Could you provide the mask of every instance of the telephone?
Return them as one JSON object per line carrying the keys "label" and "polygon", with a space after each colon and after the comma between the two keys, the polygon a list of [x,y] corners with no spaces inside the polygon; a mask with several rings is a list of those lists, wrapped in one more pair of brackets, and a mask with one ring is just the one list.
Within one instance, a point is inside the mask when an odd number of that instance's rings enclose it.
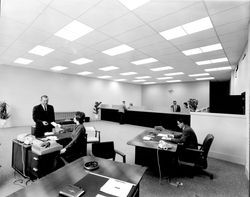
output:
{"label": "telephone", "polygon": [[52,140],[44,141],[36,139],[34,141],[33,139],[32,149],[31,147],[32,151],[32,152],[37,153],[35,154],[42,155],[47,154],[52,152],[59,151],[63,148],[62,145],[58,144],[57,142]]}
{"label": "telephone", "polygon": [[166,150],[172,148],[172,145],[171,145],[166,142],[162,140],[160,140],[158,146],[159,149],[163,149]]}
{"label": "telephone", "polygon": [[17,136],[17,140],[21,142],[22,142],[27,145],[32,144],[32,143],[35,138],[34,136],[29,133],[23,133],[18,135]]}
{"label": "telephone", "polygon": [[96,169],[99,168],[98,162],[94,161],[88,161],[90,162],[86,162],[84,165],[84,167],[86,170],[90,170],[91,171]]}

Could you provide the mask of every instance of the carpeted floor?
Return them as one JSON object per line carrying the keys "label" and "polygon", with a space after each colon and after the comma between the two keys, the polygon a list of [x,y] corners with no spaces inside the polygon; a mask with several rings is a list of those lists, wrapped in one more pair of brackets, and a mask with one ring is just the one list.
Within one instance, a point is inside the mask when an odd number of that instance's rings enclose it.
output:
{"label": "carpeted floor", "polygon": [[[244,166],[227,162],[220,160],[209,158],[208,162],[209,164],[208,171],[214,173],[214,179],[212,180],[204,176],[196,176],[193,178],[183,175],[176,177],[171,180],[172,183],[180,182],[184,185],[177,187],[169,183],[167,178],[163,177],[160,184],[158,173],[148,170],[145,174],[141,182],[140,189],[140,197],[157,197],[174,196],[197,197],[215,196],[224,197],[247,197],[249,194],[249,182],[246,177],[244,171]],[[15,181],[22,177],[18,175],[14,175],[14,171],[11,167],[12,139],[14,139],[19,133],[30,132],[30,127],[16,127],[14,128],[10,128],[0,129],[0,163],[2,166],[0,169],[0,196],[3,197],[25,186],[25,183],[15,182]],[[111,140],[115,142],[115,148],[125,153],[127,157],[127,163],[134,164],[134,147],[127,145],[127,141],[131,139],[147,128],[130,125],[118,125],[120,124],[104,121],[94,121],[96,122],[85,123],[86,126],[94,126],[101,131],[101,141],[106,141]],[[117,162],[122,160],[117,156]],[[88,148],[90,152],[90,146]],[[32,184],[30,181],[28,184]]]}

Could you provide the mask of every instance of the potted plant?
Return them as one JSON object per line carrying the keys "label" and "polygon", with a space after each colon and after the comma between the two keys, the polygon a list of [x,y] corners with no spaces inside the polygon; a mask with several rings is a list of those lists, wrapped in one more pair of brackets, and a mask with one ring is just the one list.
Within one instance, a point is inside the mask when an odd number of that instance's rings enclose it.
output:
{"label": "potted plant", "polygon": [[6,120],[10,117],[10,115],[7,111],[7,108],[8,104],[4,101],[0,101],[0,127],[2,127],[6,124]]}
{"label": "potted plant", "polygon": [[188,104],[191,112],[195,112],[197,108],[198,104],[198,100],[196,99],[192,99],[191,97],[188,101]]}
{"label": "potted plant", "polygon": [[94,105],[93,112],[96,120],[98,120],[99,116],[99,114],[100,106],[102,102],[100,102],[96,101]]}

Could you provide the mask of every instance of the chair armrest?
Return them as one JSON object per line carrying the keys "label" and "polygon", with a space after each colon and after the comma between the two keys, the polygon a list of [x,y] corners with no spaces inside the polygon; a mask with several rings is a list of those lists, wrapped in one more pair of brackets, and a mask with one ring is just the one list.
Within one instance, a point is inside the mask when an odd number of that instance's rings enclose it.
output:
{"label": "chair armrest", "polygon": [[95,131],[95,137],[99,136],[98,137],[99,143],[100,141],[100,131],[96,130]]}
{"label": "chair armrest", "polygon": [[185,148],[184,150],[198,153],[203,153],[205,151],[202,150],[189,148]]}
{"label": "chair armrest", "polygon": [[120,154],[118,155],[122,156],[123,160],[123,163],[126,163],[126,155],[120,151],[116,150],[114,150],[116,154]]}

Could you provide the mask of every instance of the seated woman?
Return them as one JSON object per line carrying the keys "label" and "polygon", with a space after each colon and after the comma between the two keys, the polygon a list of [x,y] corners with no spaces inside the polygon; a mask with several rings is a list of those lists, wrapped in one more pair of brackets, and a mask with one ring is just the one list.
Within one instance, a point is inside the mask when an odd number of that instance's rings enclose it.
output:
{"label": "seated woman", "polygon": [[71,135],[72,140],[70,141],[68,145],[67,145],[60,151],[61,157],[67,161],[67,162],[71,162],[81,157],[86,155],[87,143],[87,137],[85,128],[83,124],[85,118],[85,114],[83,112],[79,112],[79,111],[75,113],[74,121],[76,124],[76,125]]}

